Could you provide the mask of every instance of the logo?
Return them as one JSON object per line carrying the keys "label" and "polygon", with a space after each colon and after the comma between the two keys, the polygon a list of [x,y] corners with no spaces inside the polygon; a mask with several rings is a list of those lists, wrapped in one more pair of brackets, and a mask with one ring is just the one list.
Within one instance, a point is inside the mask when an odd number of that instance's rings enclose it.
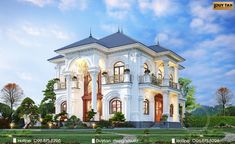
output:
{"label": "logo", "polygon": [[173,144],[177,143],[175,142],[175,138],[172,138],[172,144]]}
{"label": "logo", "polygon": [[95,144],[95,138],[92,138],[92,144]]}
{"label": "logo", "polygon": [[234,3],[232,2],[228,2],[222,1],[224,2],[213,2],[213,10],[233,10],[234,6]]}
{"label": "logo", "polygon": [[16,138],[13,138],[13,143],[16,143]]}

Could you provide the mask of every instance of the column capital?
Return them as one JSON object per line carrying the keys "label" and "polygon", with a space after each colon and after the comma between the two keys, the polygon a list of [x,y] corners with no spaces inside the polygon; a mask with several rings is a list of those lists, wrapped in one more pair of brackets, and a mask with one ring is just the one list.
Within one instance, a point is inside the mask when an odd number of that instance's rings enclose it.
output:
{"label": "column capital", "polygon": [[88,69],[89,73],[93,75],[94,74],[95,75],[99,73],[100,69],[99,67],[91,67]]}
{"label": "column capital", "polygon": [[66,71],[62,73],[66,76],[71,76],[73,73],[70,71]]}

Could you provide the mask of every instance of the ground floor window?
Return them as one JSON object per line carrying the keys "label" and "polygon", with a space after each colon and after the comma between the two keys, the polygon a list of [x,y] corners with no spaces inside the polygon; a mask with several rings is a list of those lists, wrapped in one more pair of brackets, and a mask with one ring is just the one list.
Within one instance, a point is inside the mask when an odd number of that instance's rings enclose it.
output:
{"label": "ground floor window", "polygon": [[122,103],[120,99],[115,98],[111,100],[110,103],[110,114],[112,114],[118,112],[122,112]]}
{"label": "ground floor window", "polygon": [[65,101],[64,100],[61,104],[61,112],[67,112],[67,102]]}
{"label": "ground floor window", "polygon": [[173,112],[174,114],[173,110],[174,112],[174,107],[172,103],[170,106],[170,117],[173,117]]}
{"label": "ground floor window", "polygon": [[149,101],[150,100],[146,99],[144,101],[144,113],[145,115],[149,115]]}

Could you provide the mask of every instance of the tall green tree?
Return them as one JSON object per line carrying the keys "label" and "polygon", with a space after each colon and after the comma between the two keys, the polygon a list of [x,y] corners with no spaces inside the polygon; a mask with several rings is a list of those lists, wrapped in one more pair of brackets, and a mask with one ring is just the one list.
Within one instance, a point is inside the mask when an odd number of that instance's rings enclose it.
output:
{"label": "tall green tree", "polygon": [[190,112],[191,111],[198,107],[198,104],[196,104],[195,93],[195,88],[192,84],[192,81],[190,79],[184,78],[179,78],[179,83],[181,86],[181,91],[182,95],[186,98],[186,104],[185,102],[186,111]]}
{"label": "tall green tree", "polygon": [[49,80],[46,86],[46,88],[47,89],[43,90],[44,97],[42,101],[41,102],[40,106],[39,110],[40,108],[40,113],[43,118],[48,114],[56,113],[55,112],[55,105],[56,95],[54,91],[54,85],[56,82],[56,80],[54,79],[50,80]]}
{"label": "tall green tree", "polygon": [[6,119],[9,119],[11,116],[12,112],[11,108],[7,105],[2,103],[0,103],[0,112],[2,117]]}
{"label": "tall green tree", "polygon": [[18,108],[19,114],[20,112],[20,117],[23,117],[25,122],[25,128],[27,128],[30,124],[33,125],[35,124],[38,118],[39,112],[38,108],[35,104],[35,103],[31,98],[27,97],[22,101],[22,102],[20,106]]}

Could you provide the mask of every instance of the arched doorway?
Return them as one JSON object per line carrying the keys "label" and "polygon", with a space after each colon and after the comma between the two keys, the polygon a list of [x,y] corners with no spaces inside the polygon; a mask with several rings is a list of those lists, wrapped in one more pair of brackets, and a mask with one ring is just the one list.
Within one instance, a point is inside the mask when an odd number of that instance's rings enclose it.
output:
{"label": "arched doorway", "polygon": [[156,96],[155,94],[155,122],[158,122],[158,124],[161,120],[162,115],[163,111],[163,98],[161,94],[157,94]]}
{"label": "arched doorway", "polygon": [[[87,71],[88,72],[84,73],[84,94],[82,98],[83,102],[83,121],[89,121],[88,115],[88,111],[92,110],[91,109],[91,99],[92,101],[91,97],[92,93],[91,88],[91,84],[92,80],[89,72]],[[102,111],[102,100],[101,83],[101,72],[99,72],[97,80],[97,111],[98,111],[100,115],[99,115],[101,119]]]}

